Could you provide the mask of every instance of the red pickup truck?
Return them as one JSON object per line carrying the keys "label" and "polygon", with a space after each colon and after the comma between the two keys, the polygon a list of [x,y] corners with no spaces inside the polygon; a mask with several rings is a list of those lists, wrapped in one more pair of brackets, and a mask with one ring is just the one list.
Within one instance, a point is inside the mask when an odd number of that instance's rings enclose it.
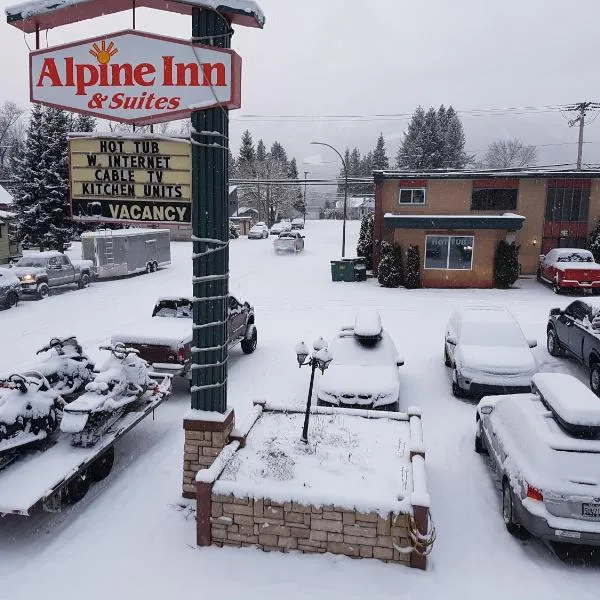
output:
{"label": "red pickup truck", "polygon": [[592,253],[588,250],[572,248],[560,248],[551,250],[546,255],[541,257],[537,275],[539,281],[551,284],[555,293],[559,294],[566,289],[591,290],[595,295],[600,289],[600,264],[596,263]]}

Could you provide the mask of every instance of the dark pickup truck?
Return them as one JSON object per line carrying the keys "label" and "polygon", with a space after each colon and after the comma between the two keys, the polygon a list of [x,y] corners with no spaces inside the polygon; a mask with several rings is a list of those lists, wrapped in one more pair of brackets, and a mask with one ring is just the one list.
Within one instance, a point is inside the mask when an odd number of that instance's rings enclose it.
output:
{"label": "dark pickup truck", "polygon": [[547,328],[547,350],[554,357],[567,356],[575,357],[589,369],[590,379],[590,387],[595,394],[600,396],[600,308],[583,301],[577,300],[568,305],[564,310],[557,308],[551,309]]}
{"label": "dark pickup truck", "polygon": [[[138,350],[142,358],[151,364],[156,372],[191,378],[192,352],[192,330],[193,302],[190,298],[174,297],[164,297],[157,301],[150,319],[139,333],[125,333],[112,336],[112,344],[121,343]],[[228,345],[230,349],[239,343],[244,354],[253,353],[257,345],[257,332],[253,307],[246,303],[242,303],[232,296],[228,296]]]}

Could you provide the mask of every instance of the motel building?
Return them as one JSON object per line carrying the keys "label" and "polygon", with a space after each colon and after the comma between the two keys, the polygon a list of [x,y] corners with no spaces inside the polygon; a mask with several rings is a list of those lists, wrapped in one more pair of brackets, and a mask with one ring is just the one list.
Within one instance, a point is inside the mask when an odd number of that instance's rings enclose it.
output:
{"label": "motel building", "polygon": [[[519,259],[522,275],[536,275],[540,255],[559,247],[586,247],[587,237],[600,217],[600,171],[499,171],[409,172],[375,171],[374,175],[376,190],[374,236],[375,243],[385,240],[401,245],[404,258],[409,245],[418,245],[420,254],[422,286],[435,288],[456,287],[490,288],[493,284],[493,259],[499,240],[514,241],[520,246]],[[377,251],[374,258],[375,266],[379,259]]]}

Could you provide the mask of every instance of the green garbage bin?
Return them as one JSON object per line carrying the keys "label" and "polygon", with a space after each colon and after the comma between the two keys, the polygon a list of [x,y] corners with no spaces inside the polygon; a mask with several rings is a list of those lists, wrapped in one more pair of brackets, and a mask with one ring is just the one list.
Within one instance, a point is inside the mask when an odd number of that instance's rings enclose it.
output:
{"label": "green garbage bin", "polygon": [[366,281],[367,279],[367,275],[366,266],[363,264],[356,264],[354,265],[355,277],[355,281],[360,282]]}
{"label": "green garbage bin", "polygon": [[350,273],[352,277],[351,281],[354,281],[353,265],[341,260],[332,260],[331,263],[332,282],[348,281],[347,277]]}

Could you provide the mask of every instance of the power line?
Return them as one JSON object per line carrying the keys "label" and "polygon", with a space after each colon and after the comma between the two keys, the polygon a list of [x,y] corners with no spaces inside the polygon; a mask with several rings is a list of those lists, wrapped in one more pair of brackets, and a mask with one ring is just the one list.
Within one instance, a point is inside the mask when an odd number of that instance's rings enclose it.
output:
{"label": "power line", "polygon": [[578,124],[579,126],[578,152],[577,161],[577,169],[581,171],[582,163],[582,158],[584,139],[585,118],[589,110],[596,110],[600,108],[600,103],[591,102],[583,102],[565,107],[565,111],[570,112],[577,112],[578,116],[568,122],[569,126],[572,127]]}

